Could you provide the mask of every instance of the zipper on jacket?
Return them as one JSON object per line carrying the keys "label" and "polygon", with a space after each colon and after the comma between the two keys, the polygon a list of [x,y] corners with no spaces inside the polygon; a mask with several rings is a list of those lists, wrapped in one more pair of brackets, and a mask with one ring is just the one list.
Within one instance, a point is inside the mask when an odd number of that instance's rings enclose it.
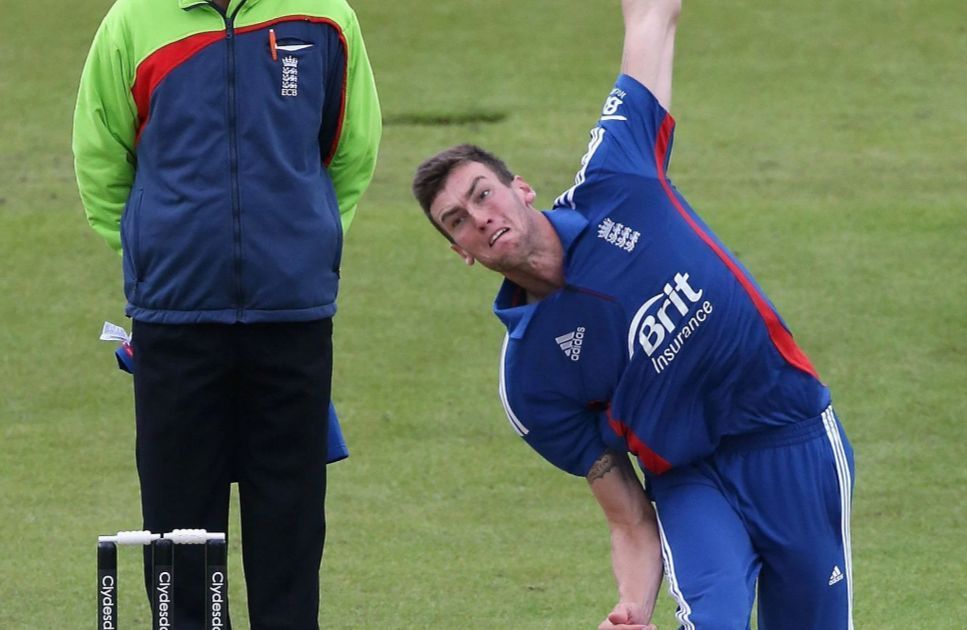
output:
{"label": "zipper on jacket", "polygon": [[234,237],[234,267],[236,320],[240,321],[243,313],[242,264],[241,239],[241,215],[240,204],[237,127],[236,84],[235,33],[234,20],[246,0],[241,0],[231,15],[213,3],[212,5],[223,17],[226,27],[228,87],[228,108],[231,191]]}

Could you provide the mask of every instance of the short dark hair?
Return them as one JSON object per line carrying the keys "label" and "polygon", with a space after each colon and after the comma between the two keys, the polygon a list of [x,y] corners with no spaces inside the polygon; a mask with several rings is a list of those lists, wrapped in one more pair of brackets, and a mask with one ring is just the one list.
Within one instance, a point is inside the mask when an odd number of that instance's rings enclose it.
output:
{"label": "short dark hair", "polygon": [[442,151],[426,160],[417,168],[412,185],[412,191],[428,219],[452,243],[452,238],[433,218],[430,213],[430,206],[444,186],[448,177],[455,168],[469,162],[478,162],[488,167],[504,185],[510,185],[515,175],[508,169],[505,163],[494,155],[478,146],[470,144],[461,144]]}

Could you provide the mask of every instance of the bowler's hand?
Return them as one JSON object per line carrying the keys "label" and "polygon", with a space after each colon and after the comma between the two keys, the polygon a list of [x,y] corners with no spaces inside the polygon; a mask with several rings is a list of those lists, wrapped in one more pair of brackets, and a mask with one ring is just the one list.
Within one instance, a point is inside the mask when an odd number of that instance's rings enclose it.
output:
{"label": "bowler's hand", "polygon": [[642,606],[636,603],[624,602],[619,602],[613,609],[606,619],[599,626],[599,630],[657,630],[657,627],[647,622]]}

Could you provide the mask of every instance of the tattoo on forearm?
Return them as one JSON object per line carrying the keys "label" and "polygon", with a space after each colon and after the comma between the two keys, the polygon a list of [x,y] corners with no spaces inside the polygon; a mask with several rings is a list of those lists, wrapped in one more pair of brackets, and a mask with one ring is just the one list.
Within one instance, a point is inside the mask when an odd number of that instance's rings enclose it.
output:
{"label": "tattoo on forearm", "polygon": [[593,464],[587,475],[587,480],[590,484],[603,477],[613,470],[617,469],[620,475],[622,470],[622,466],[621,455],[614,451],[608,450]]}

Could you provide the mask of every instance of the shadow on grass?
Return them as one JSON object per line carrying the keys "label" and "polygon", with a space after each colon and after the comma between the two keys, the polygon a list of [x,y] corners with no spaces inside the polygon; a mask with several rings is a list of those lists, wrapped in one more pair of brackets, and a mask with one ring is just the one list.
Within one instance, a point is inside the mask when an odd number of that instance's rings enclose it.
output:
{"label": "shadow on grass", "polygon": [[489,124],[501,122],[509,116],[506,112],[490,111],[469,111],[467,112],[406,112],[384,116],[383,121],[384,126],[398,125],[421,126],[453,126],[484,123]]}

